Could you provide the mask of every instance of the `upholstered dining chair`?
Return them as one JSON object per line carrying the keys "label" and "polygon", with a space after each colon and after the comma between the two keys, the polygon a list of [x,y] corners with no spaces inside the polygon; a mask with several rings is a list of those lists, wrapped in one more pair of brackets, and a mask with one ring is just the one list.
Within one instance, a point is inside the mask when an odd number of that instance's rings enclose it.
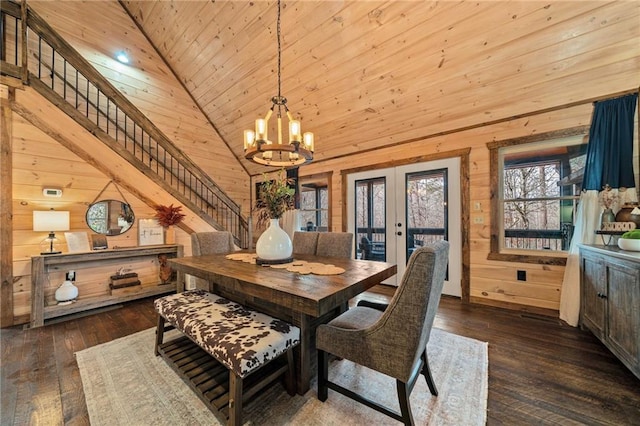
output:
{"label": "upholstered dining chair", "polygon": [[336,257],[351,258],[353,251],[353,234],[348,232],[320,232],[318,236],[318,240],[316,248],[316,255],[321,256]]}
{"label": "upholstered dining chair", "polygon": [[[233,236],[229,231],[220,231],[218,232],[199,232],[191,234],[192,250],[193,256],[230,253],[235,251]],[[200,278],[195,278],[196,288],[208,290],[209,286],[207,281]]]}
{"label": "upholstered dining chair", "polygon": [[[426,348],[442,291],[448,262],[449,242],[439,241],[431,245],[419,248],[411,255],[401,282],[394,296],[384,311],[360,305],[350,309],[328,323],[318,327],[316,341],[318,352],[318,400],[327,401],[329,388],[408,425],[414,424],[409,397],[419,375],[424,375],[431,394],[437,397],[437,389],[430,372]],[[367,367],[396,379],[400,413],[371,400],[328,380],[328,353]]]}
{"label": "upholstered dining chair", "polygon": [[307,232],[295,231],[293,235],[293,239],[292,243],[293,247],[293,254],[308,254],[312,255],[316,254],[316,249],[318,238],[318,232]]}

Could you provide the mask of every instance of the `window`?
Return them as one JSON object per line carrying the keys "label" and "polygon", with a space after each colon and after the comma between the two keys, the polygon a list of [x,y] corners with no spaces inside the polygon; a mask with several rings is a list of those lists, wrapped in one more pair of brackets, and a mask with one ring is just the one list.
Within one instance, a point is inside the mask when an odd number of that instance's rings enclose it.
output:
{"label": "window", "polygon": [[525,138],[488,144],[491,154],[491,187],[497,189],[492,192],[492,230],[490,259],[553,264],[564,264],[572,235],[576,208],[580,192],[587,145],[584,136],[588,129],[582,127],[562,132],[556,132]]}
{"label": "window", "polygon": [[301,190],[300,205],[302,226],[309,230],[328,231],[328,188],[325,186],[320,187],[313,185],[308,186],[302,185]]}

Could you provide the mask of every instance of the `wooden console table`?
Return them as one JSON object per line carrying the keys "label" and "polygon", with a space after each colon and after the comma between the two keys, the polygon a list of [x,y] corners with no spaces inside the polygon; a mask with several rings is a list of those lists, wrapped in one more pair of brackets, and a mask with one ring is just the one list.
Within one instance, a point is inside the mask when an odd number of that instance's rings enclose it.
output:
{"label": "wooden console table", "polygon": [[[54,305],[46,306],[45,293],[45,285],[48,281],[49,272],[55,272],[59,274],[64,270],[78,268],[92,261],[97,265],[119,259],[123,260],[156,256],[164,254],[171,258],[183,257],[183,245],[159,245],[157,246],[132,247],[77,253],[67,253],[52,255],[40,255],[32,257],[31,280],[31,303],[30,326],[35,327],[43,326],[45,320],[140,298],[172,292],[178,287],[184,288],[184,274],[178,271],[176,281],[161,285],[159,278],[151,284],[147,283],[125,294],[117,295],[106,294],[83,297],[82,277],[77,284],[79,288],[79,297],[74,303],[67,305]],[[105,273],[104,278],[106,284],[109,279],[109,274]]]}

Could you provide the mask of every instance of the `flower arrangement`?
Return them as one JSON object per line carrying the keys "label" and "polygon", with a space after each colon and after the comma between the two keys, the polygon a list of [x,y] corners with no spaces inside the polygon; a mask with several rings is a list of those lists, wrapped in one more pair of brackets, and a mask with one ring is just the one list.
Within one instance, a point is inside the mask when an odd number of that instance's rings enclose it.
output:
{"label": "flower arrangement", "polygon": [[610,185],[607,184],[603,186],[603,190],[599,192],[598,196],[599,204],[606,209],[611,209],[618,201],[618,194],[613,191]]}
{"label": "flower arrangement", "polygon": [[160,225],[167,227],[178,224],[182,221],[186,214],[181,214],[182,206],[178,206],[174,207],[172,203],[170,206],[157,205],[153,208],[156,212],[155,217]]}
{"label": "flower arrangement", "polygon": [[293,184],[293,179],[287,179],[283,168],[281,169],[275,179],[269,180],[265,177],[265,181],[261,184],[256,204],[257,212],[257,222],[258,226],[265,225],[269,219],[278,219],[282,217],[285,211],[293,206],[295,190],[291,185]]}

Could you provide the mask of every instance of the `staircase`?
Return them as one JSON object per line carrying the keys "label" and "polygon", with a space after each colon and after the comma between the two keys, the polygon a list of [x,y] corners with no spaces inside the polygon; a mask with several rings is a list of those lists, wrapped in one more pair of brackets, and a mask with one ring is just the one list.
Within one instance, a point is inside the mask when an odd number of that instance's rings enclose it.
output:
{"label": "staircase", "polygon": [[10,1],[1,1],[1,33],[3,38],[0,44],[1,74],[20,79],[54,104],[117,153],[216,229],[231,231],[237,246],[244,248],[248,247],[248,221],[241,215],[240,208],[209,176],[176,147],[159,129],[28,6],[24,10],[20,4]]}

